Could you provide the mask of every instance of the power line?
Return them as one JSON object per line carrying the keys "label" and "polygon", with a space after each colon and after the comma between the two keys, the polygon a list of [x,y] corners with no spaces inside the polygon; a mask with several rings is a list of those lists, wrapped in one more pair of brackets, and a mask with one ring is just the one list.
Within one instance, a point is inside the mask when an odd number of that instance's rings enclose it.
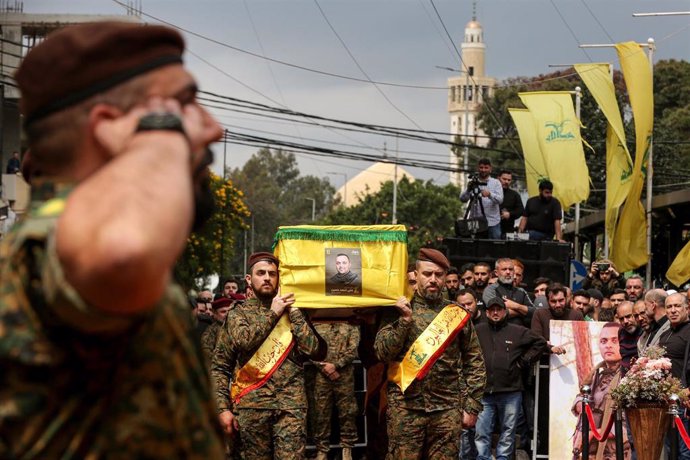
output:
{"label": "power line", "polygon": [[[573,30],[570,26],[558,7],[555,3],[554,0],[550,0],[550,2],[563,22],[570,33],[577,43],[578,47],[581,43]],[[590,62],[593,62],[591,58],[585,49],[581,48],[584,53]]]}
{"label": "power line", "polygon": [[351,59],[360,71],[382,96],[395,110],[409,121],[420,130],[423,130],[418,124],[395,104],[392,101],[371,78],[363,68],[350,50],[345,42],[335,29],[317,0],[314,0],[314,2],[325,21],[333,33],[339,41]]}
{"label": "power line", "polygon": [[[182,27],[142,11],[139,11],[141,15],[201,39],[241,53],[289,67],[313,73],[336,78],[367,83],[373,83],[365,79],[343,75],[299,65],[266,56],[243,49],[220,41]],[[416,89],[441,90],[447,90],[447,87],[440,87],[404,84],[387,82],[375,81],[376,84],[386,86]],[[115,3],[121,6],[125,7],[127,6],[118,0],[111,0]]]}
{"label": "power line", "polygon": [[586,0],[581,0],[581,2],[585,7],[606,35],[610,41],[610,42],[615,43],[615,41],[603,25],[599,20],[598,18],[593,12],[588,5],[587,6]]}

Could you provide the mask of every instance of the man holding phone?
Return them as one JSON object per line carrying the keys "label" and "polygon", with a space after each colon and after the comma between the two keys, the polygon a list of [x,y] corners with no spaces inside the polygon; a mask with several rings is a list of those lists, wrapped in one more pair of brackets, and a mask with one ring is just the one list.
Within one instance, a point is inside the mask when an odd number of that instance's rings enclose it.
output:
{"label": "man holding phone", "polygon": [[615,289],[621,289],[625,287],[625,280],[623,276],[617,272],[615,265],[609,259],[601,259],[594,262],[591,266],[588,274],[586,278],[583,282],[583,289],[587,290],[592,288],[597,289],[601,292],[604,297],[609,297]]}

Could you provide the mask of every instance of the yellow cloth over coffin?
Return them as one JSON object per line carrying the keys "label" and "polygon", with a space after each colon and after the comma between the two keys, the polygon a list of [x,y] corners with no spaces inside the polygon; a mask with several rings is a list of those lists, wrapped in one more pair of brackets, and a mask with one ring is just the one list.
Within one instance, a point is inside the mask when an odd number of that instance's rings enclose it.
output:
{"label": "yellow cloth over coffin", "polygon": [[398,298],[405,295],[407,262],[407,233],[404,225],[345,226],[302,226],[279,227],[274,239],[274,254],[280,259],[280,281],[281,293],[294,293],[296,299],[295,306],[301,308],[320,308],[364,307],[394,305]]}

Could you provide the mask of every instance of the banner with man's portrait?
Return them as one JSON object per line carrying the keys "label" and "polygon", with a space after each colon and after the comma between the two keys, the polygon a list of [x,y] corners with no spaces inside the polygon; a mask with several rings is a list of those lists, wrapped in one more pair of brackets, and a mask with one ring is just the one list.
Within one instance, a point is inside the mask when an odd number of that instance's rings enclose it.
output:
{"label": "banner with man's portrait", "polygon": [[398,298],[405,295],[407,262],[407,233],[404,225],[345,226],[302,226],[279,227],[274,240],[274,253],[280,260],[280,282],[281,292],[291,292],[295,294],[295,306],[301,308],[329,308],[387,306],[394,305]]}
{"label": "banner with man's portrait", "polygon": [[[559,355],[552,354],[550,359],[549,406],[549,458],[560,459],[582,459],[582,434],[580,424],[581,402],[580,387],[585,384],[591,386],[590,406],[598,433],[603,433],[610,417],[615,416],[613,401],[609,392],[617,386],[622,374],[620,349],[618,339],[619,323],[613,323],[578,321],[559,321],[551,320],[550,325],[550,341],[552,345],[564,347],[567,353]],[[589,458],[616,459],[615,434],[614,429],[605,441],[598,442],[590,432]],[[624,459],[630,459],[631,451],[626,432],[624,435]]]}

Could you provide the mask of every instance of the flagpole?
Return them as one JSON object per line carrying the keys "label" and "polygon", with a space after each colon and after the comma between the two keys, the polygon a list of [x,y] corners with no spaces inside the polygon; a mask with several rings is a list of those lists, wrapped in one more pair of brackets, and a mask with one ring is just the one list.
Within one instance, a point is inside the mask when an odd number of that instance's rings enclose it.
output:
{"label": "flagpole", "polygon": [[[653,148],[654,138],[652,129],[652,134],[650,138],[649,151],[647,166],[647,191],[646,202],[647,224],[647,235],[648,261],[646,267],[646,285],[650,290],[652,287],[652,258],[653,254],[652,247],[652,220],[653,164]],[[653,80],[654,72],[653,55],[655,47],[655,42],[653,38],[649,38],[647,42],[648,44],[648,54],[650,69],[652,77],[652,94],[653,92]]]}
{"label": "flagpole", "polygon": [[[652,188],[653,180],[652,163],[653,141],[653,134],[650,139],[649,152],[647,166],[647,186],[646,209],[646,218],[647,222],[646,235],[648,255],[648,260],[646,266],[645,280],[647,288],[651,288],[652,273],[651,272],[653,251],[651,250],[652,228]],[[653,51],[655,47],[654,38],[649,38],[646,43],[637,43],[641,47],[647,47],[650,68],[652,73],[652,85],[653,83]],[[614,44],[580,44],[579,48],[611,48],[617,46]],[[641,153],[636,151],[636,155]]]}
{"label": "flagpole", "polygon": [[[575,257],[576,260],[580,260],[580,247],[579,242],[580,220],[580,201],[575,204],[575,233],[574,237]],[[581,124],[581,101],[582,91],[580,86],[575,87],[575,105],[576,117]]]}

